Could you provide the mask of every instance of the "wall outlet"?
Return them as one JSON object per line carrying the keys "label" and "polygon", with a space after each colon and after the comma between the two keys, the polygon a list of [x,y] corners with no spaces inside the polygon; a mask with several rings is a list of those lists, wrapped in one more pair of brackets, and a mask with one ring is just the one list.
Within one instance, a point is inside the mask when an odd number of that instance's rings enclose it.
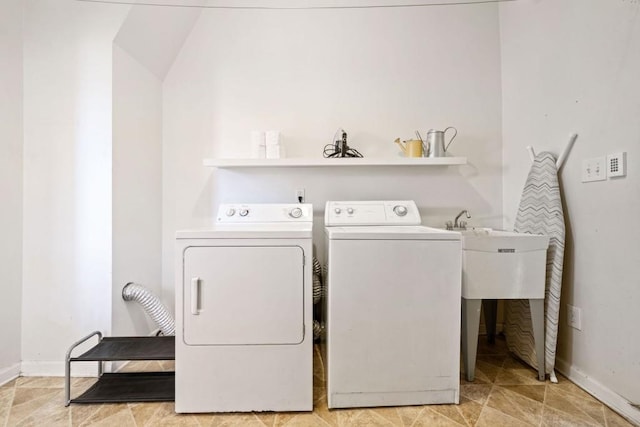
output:
{"label": "wall outlet", "polygon": [[577,307],[567,304],[567,325],[578,330],[582,330],[581,325],[581,309]]}
{"label": "wall outlet", "polygon": [[617,153],[611,154],[607,156],[607,175],[609,178],[618,177],[622,177],[626,176],[626,152]]}
{"label": "wall outlet", "polygon": [[296,189],[296,200],[301,203],[304,203],[305,201],[305,189],[303,188],[300,188]]}
{"label": "wall outlet", "polygon": [[582,167],[582,182],[586,182],[599,181],[606,180],[607,176],[606,171],[606,159],[603,155],[603,157],[592,158],[583,160]]}

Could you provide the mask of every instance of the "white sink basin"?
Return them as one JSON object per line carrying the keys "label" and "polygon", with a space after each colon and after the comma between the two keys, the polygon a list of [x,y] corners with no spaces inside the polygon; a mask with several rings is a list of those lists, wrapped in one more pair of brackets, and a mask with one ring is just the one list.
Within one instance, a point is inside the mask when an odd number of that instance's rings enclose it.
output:
{"label": "white sink basin", "polygon": [[462,297],[468,299],[537,299],[544,298],[546,267],[546,254],[549,242],[549,236],[527,234],[483,228],[475,228],[461,231],[462,254]]}
{"label": "white sink basin", "polygon": [[461,231],[462,241],[462,248],[465,249],[492,252],[525,252],[543,249],[548,249],[549,240],[548,236],[519,233],[511,231],[506,231],[496,230],[489,228],[475,228]]}

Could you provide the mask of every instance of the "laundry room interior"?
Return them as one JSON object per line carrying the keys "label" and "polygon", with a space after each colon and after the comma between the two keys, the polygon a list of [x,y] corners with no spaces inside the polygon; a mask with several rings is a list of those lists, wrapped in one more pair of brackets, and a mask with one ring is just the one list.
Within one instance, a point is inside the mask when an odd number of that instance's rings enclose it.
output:
{"label": "laundry room interior", "polygon": [[[71,344],[94,330],[109,336],[146,336],[158,328],[145,312],[121,297],[128,282],[143,284],[173,312],[176,299],[176,231],[213,227],[221,204],[304,203],[313,205],[313,254],[325,264],[325,204],[329,201],[414,200],[423,226],[444,229],[463,209],[468,211],[467,227],[513,230],[534,152],[566,153],[558,175],[566,231],[555,370],[633,424],[640,425],[640,343],[638,339],[640,254],[640,176],[635,168],[640,146],[640,4],[639,0],[409,0],[311,0],[300,8],[294,0],[248,0],[238,9],[231,0],[103,0],[4,0],[0,5],[0,221],[6,230],[0,242],[2,290],[0,320],[5,326],[0,336],[0,426],[10,424],[16,377],[62,377],[65,373],[64,355]],[[461,161],[409,164],[396,140],[408,141],[448,127],[456,130],[442,157]],[[256,162],[251,132],[277,130],[284,148],[272,163]],[[624,175],[585,181],[587,171],[619,152]],[[362,159],[324,159],[323,153],[336,144],[336,135],[344,135],[349,147],[362,154]],[[95,375],[94,366],[78,366],[77,375]],[[498,332],[502,327],[502,310],[498,312]]]}

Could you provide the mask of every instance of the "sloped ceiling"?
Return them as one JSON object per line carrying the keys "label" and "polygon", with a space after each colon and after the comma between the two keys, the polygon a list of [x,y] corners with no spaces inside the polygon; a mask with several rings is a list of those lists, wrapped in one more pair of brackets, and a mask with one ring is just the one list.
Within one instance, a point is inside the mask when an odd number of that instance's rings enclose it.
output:
{"label": "sloped ceiling", "polygon": [[145,6],[133,6],[131,10],[113,42],[128,53],[162,81],[169,70],[182,46],[198,18],[202,9],[198,8]]}

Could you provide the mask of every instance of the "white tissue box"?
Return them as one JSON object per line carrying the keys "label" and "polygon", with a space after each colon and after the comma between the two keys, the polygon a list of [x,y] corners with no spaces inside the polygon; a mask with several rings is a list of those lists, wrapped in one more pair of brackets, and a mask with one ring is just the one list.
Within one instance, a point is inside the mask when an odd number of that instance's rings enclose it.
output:
{"label": "white tissue box", "polygon": [[269,159],[278,159],[283,157],[282,154],[282,146],[278,144],[276,145],[266,145],[266,158]]}
{"label": "white tissue box", "polygon": [[281,141],[281,135],[279,131],[275,131],[271,130],[270,131],[266,131],[265,136],[265,141],[267,146],[272,145],[280,145]]}
{"label": "white tissue box", "polygon": [[266,158],[266,133],[263,131],[251,131],[251,142],[252,158],[262,159]]}

